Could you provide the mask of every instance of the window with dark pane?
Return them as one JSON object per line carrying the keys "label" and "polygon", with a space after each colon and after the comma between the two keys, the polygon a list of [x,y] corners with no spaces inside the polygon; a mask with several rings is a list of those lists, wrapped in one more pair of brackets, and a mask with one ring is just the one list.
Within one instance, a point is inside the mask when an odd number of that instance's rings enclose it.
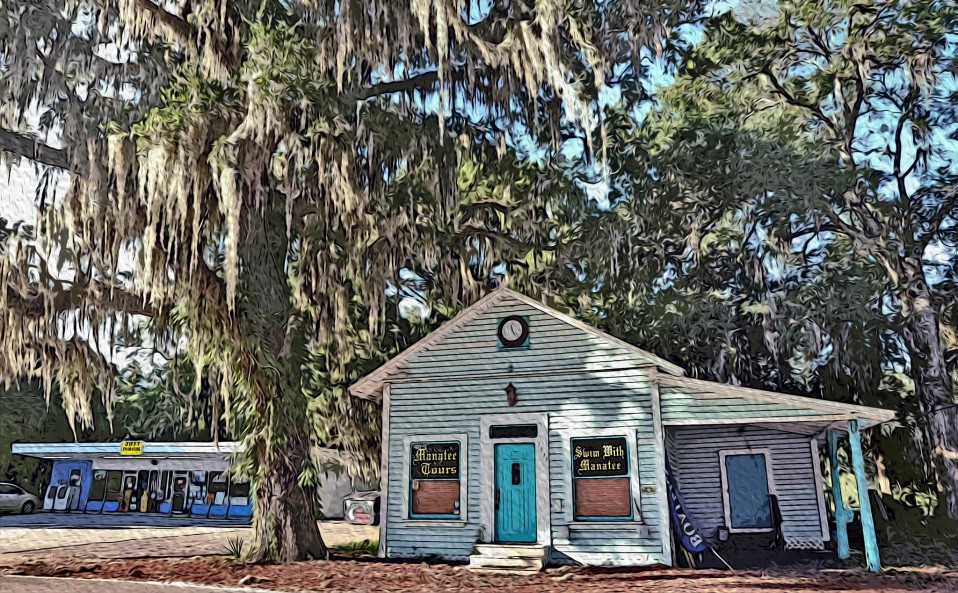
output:
{"label": "window with dark pane", "polygon": [[765,454],[737,454],[726,456],[724,460],[725,466],[729,512],[729,525],[732,529],[751,530],[772,529],[773,523],[769,484]]}
{"label": "window with dark pane", "polygon": [[410,517],[417,518],[456,519],[460,518],[460,452],[460,442],[430,442],[412,443],[410,447]]}
{"label": "window with dark pane", "polygon": [[88,496],[88,500],[95,501],[101,501],[105,499],[106,493],[106,484],[107,470],[95,470],[93,473],[93,478]]}
{"label": "window with dark pane", "polygon": [[596,437],[592,438],[573,438],[571,444],[572,451],[573,503],[575,521],[631,520],[633,516],[629,459],[627,438],[623,437]]}
{"label": "window with dark pane", "polygon": [[120,498],[120,494],[122,478],[122,471],[111,470],[107,472],[106,491],[106,500],[115,501]]}

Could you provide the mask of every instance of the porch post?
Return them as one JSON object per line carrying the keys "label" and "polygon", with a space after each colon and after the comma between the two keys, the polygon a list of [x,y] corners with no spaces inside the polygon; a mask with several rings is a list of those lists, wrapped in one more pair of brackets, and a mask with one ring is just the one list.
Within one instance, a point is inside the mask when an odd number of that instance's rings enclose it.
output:
{"label": "porch post", "polygon": [[849,559],[850,551],[847,529],[847,525],[850,519],[848,510],[845,506],[841,490],[840,475],[838,460],[839,438],[839,431],[830,428],[827,432],[832,496],[835,507],[834,513],[836,532],[837,555],[839,559]]}
{"label": "porch post", "polygon": [[848,433],[852,456],[852,463],[858,489],[861,522],[863,531],[866,561],[868,570],[877,573],[880,569],[880,559],[874,523],[868,493],[868,488],[860,439],[858,421],[851,419],[848,423]]}

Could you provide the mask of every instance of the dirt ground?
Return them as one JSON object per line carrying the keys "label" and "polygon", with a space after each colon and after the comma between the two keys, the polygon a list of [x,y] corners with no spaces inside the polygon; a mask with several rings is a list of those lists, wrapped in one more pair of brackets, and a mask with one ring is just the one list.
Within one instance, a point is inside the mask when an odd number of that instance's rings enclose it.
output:
{"label": "dirt ground", "polygon": [[102,578],[141,581],[185,582],[224,586],[245,586],[291,592],[414,593],[472,592],[485,593],[563,593],[576,592],[599,593],[638,591],[645,593],[667,593],[680,592],[795,593],[805,591],[846,591],[894,593],[916,591],[958,592],[958,570],[895,570],[876,576],[857,570],[782,570],[759,572],[728,572],[708,570],[646,569],[557,568],[530,575],[506,575],[473,573],[463,566],[387,561],[358,555],[331,561],[302,562],[284,565],[247,565],[224,557],[139,559],[135,560],[36,562],[0,569],[0,573],[81,578]]}
{"label": "dirt ground", "polygon": [[[32,561],[61,561],[67,558],[94,561],[140,557],[190,557],[202,555],[220,555],[225,554],[231,540],[247,540],[251,537],[249,525],[226,522],[160,517],[138,517],[125,514],[102,515],[38,513],[34,515],[0,516],[0,567]],[[325,541],[332,547],[378,538],[378,528],[350,525],[341,521],[323,521],[319,525]]]}

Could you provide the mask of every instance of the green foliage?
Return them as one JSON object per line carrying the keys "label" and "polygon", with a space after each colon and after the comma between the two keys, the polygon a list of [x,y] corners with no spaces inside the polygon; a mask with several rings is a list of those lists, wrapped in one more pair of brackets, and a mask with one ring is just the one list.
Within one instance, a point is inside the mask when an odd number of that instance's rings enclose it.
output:
{"label": "green foliage", "polygon": [[379,540],[371,540],[367,539],[360,542],[351,542],[334,547],[332,551],[337,552],[351,554],[359,554],[371,556],[375,556],[378,554]]}
{"label": "green foliage", "polygon": [[[954,450],[957,436],[953,405],[958,367],[954,319],[954,255],[942,264],[925,257],[933,247],[954,252],[958,197],[955,193],[954,142],[932,141],[952,133],[958,101],[953,92],[955,6],[939,2],[855,4],[798,0],[794,2],[743,4],[704,20],[701,40],[683,55],[672,83],[656,93],[657,106],[646,115],[629,102],[612,105],[606,123],[609,156],[608,207],[582,211],[573,242],[560,255],[574,274],[560,277],[557,299],[590,322],[679,363],[695,376],[899,410],[898,430],[887,430],[872,443],[875,455],[903,487],[921,491],[936,472],[927,464],[929,452]],[[954,466],[947,455],[934,454],[935,466],[955,512]]]}
{"label": "green foliage", "polygon": [[248,552],[245,538],[237,536],[228,538],[226,546],[225,546],[227,555],[232,559],[238,561],[244,560],[247,556],[247,552]]}
{"label": "green foliage", "polygon": [[0,480],[18,483],[34,493],[42,495],[41,489],[48,476],[49,463],[36,459],[11,454],[13,443],[36,442],[61,442],[73,440],[75,436],[84,440],[110,439],[111,433],[108,418],[102,406],[97,406],[94,412],[100,421],[95,429],[81,430],[75,435],[63,408],[59,392],[54,390],[48,403],[41,386],[33,383],[13,384],[6,388],[0,387]]}

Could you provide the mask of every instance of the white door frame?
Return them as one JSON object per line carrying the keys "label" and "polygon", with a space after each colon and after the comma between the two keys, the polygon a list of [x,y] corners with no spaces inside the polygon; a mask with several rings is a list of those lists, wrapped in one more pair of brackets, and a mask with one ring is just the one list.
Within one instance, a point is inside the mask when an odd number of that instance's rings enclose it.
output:
{"label": "white door frame", "polygon": [[[551,546],[551,532],[549,440],[548,413],[529,413],[490,414],[480,416],[480,477],[479,481],[480,507],[479,519],[480,529],[480,541],[485,542],[495,542],[495,512],[494,501],[495,479],[495,465],[494,446],[498,444],[519,443],[533,443],[535,447],[536,501],[536,545]],[[524,425],[537,425],[537,436],[533,438],[511,438],[489,439],[489,429],[493,426]]]}

